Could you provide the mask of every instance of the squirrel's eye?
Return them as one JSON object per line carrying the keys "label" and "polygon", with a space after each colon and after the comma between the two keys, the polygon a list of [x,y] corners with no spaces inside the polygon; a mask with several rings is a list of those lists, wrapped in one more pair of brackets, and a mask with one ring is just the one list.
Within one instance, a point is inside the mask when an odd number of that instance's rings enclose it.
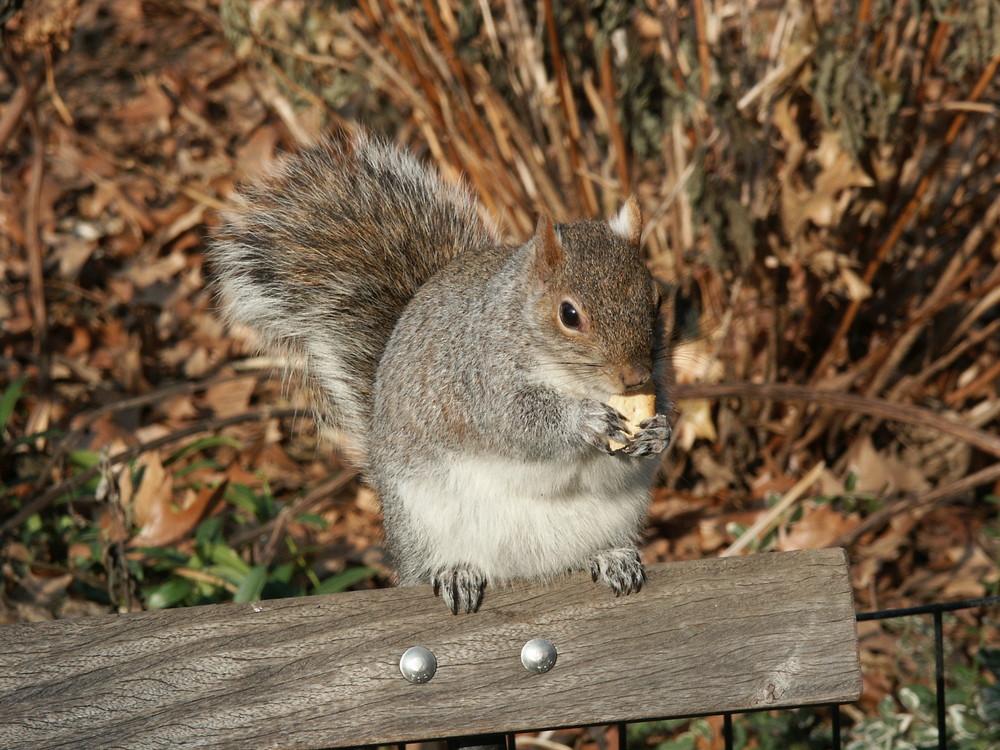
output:
{"label": "squirrel's eye", "polygon": [[579,329],[581,326],[581,318],[578,310],[570,301],[563,301],[560,306],[559,315],[561,323],[566,327],[572,329]]}

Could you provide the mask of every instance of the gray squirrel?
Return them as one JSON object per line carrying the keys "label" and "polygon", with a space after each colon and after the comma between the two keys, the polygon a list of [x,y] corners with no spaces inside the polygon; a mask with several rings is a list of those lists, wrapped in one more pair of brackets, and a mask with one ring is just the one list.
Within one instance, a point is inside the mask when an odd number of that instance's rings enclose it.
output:
{"label": "gray squirrel", "polygon": [[[520,246],[504,245],[466,190],[450,185],[406,151],[366,134],[325,141],[284,160],[271,173],[243,190],[211,243],[210,254],[224,316],[254,329],[263,348],[281,353],[300,366],[319,419],[345,437],[381,503],[389,555],[400,585],[431,583],[453,613],[478,611],[485,587],[522,579],[545,579],[573,570],[587,570],[619,595],[638,591],[646,578],[636,546],[645,518],[659,455],[669,444],[671,411],[667,308],[639,254],[641,215],[633,196],[612,220],[556,224],[543,215],[532,238]],[[643,421],[633,435],[608,398],[655,385],[655,417]],[[609,437],[625,447],[612,450]]]}

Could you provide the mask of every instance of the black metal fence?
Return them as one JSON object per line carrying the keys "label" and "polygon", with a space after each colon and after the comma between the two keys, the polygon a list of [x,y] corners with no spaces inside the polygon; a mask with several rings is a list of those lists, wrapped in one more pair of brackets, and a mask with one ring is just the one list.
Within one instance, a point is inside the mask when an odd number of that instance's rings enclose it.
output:
{"label": "black metal fence", "polygon": [[[934,604],[905,608],[857,614],[858,622],[924,615],[933,615],[934,634],[936,719],[939,750],[944,750],[948,747],[947,718],[943,624],[943,614],[947,612],[1000,605],[1000,595],[978,599]],[[834,747],[840,747],[840,710],[834,709]],[[731,742],[727,740],[727,750],[731,748]]]}

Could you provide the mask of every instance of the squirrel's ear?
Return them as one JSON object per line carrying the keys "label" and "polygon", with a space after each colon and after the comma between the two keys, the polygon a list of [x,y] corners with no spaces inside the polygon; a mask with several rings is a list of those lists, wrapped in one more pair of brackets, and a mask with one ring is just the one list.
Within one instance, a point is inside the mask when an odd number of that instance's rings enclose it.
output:
{"label": "squirrel's ear", "polygon": [[534,264],[536,275],[541,281],[546,281],[562,261],[564,256],[564,252],[554,227],[552,220],[549,216],[541,214],[532,240],[534,252]]}
{"label": "squirrel's ear", "polygon": [[610,220],[609,224],[612,231],[635,247],[639,248],[642,231],[642,220],[640,208],[636,198],[633,193],[626,201],[616,216]]}

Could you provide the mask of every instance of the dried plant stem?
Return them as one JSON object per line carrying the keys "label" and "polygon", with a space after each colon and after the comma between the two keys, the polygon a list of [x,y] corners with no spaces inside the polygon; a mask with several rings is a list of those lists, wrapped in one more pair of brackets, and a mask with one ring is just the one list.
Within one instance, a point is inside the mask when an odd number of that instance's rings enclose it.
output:
{"label": "dried plant stem", "polygon": [[69,432],[58,442],[41,471],[27,498],[29,502],[51,478],[52,471],[68,452],[73,449],[89,427],[104,415],[163,401],[177,395],[183,395],[207,389],[220,384],[253,376],[252,374],[243,373],[236,375],[218,376],[198,381],[188,381],[169,385],[138,395],[117,400],[89,412],[76,427]]}
{"label": "dried plant stem", "polygon": [[871,0],[861,0],[861,1],[858,11],[858,26],[864,26],[870,23],[871,9]]}
{"label": "dried plant stem", "polygon": [[282,508],[276,517],[260,527],[246,532],[231,542],[234,546],[239,546],[244,542],[266,534],[269,539],[259,558],[260,563],[270,565],[277,552],[277,547],[289,523],[318,503],[339,491],[358,475],[358,471],[352,468],[342,470],[324,482],[311,489],[307,494]]}
{"label": "dried plant stem", "polygon": [[620,189],[623,195],[630,189],[629,167],[625,142],[617,112],[617,103],[618,99],[614,79],[612,56],[612,50],[609,42],[604,48],[601,55],[601,91],[605,109],[607,113],[607,121],[612,148],[615,155],[615,163]]}
{"label": "dried plant stem", "polygon": [[238,587],[225,579],[221,577],[202,570],[195,569],[187,567],[177,567],[172,570],[173,574],[183,578],[225,589],[231,593],[235,593]]}
{"label": "dried plant stem", "polygon": [[697,50],[699,65],[699,91],[702,101],[707,101],[710,90],[710,73],[711,69],[709,43],[707,39],[706,16],[704,4],[705,0],[693,0],[692,4],[694,12]]}
{"label": "dried plant stem", "polygon": [[675,392],[677,400],[737,398],[761,400],[796,401],[820,404],[825,408],[838,409],[931,428],[949,435],[991,455],[1000,458],[1000,437],[986,431],[970,427],[963,423],[952,421],[932,410],[906,404],[899,404],[860,395],[824,390],[809,386],[743,383],[720,383],[716,384],[684,384],[676,386]]}
{"label": "dried plant stem", "polygon": [[760,517],[748,528],[726,549],[720,553],[720,557],[734,556],[750,544],[769,532],[778,522],[781,516],[804,495],[820,477],[827,464],[823,462],[819,462],[788,491],[778,502]]}
{"label": "dried plant stem", "polygon": [[[592,216],[599,212],[596,194],[591,180],[585,176],[580,151],[581,129],[575,101],[566,68],[555,18],[552,0],[543,0],[545,22],[552,59],[553,75],[556,81],[562,110],[568,129],[566,143],[573,172],[572,179],[577,185],[585,211]],[[562,145],[557,142],[553,145],[558,148]]]}
{"label": "dried plant stem", "polygon": [[[894,223],[889,233],[866,268],[863,279],[866,284],[870,284],[888,255],[895,246],[910,221],[920,207],[922,199],[930,186],[936,173],[936,169],[932,168],[924,172],[910,199]],[[863,300],[853,299],[848,306],[830,343],[814,369],[809,382],[814,384],[824,377],[827,368],[840,348],[860,309]],[[996,74],[1000,61],[1000,53],[988,64],[968,97],[968,101],[977,101]],[[961,130],[967,118],[967,112],[963,111],[957,114],[947,132],[935,163],[939,166],[943,158]]]}
{"label": "dried plant stem", "polygon": [[948,304],[952,292],[961,281],[972,273],[975,266],[970,261],[985,236],[1000,220],[1000,194],[967,235],[961,249],[955,253],[931,290],[914,313],[910,315],[906,325],[864,388],[865,394],[871,396],[880,392],[898,369],[899,364],[911,349],[916,340],[933,318],[935,314]]}
{"label": "dried plant stem", "polygon": [[43,50],[45,62],[45,71],[46,83],[50,98],[54,108],[62,121],[68,127],[74,127],[74,120],[59,92],[55,82],[53,52],[52,47],[46,46]]}
{"label": "dried plant stem", "polygon": [[[163,447],[179,440],[199,434],[215,432],[225,427],[250,421],[265,421],[271,419],[282,419],[308,417],[308,413],[295,409],[265,409],[219,418],[208,419],[172,432],[165,436],[130,447],[109,458],[109,465],[116,465],[135,458],[144,453]],[[5,521],[0,528],[0,538],[15,529],[31,516],[43,510],[60,497],[80,487],[100,473],[102,468],[100,465],[80,472],[52,487],[42,495],[24,504],[19,511]]]}
{"label": "dried plant stem", "polygon": [[923,369],[918,375],[902,378],[886,395],[887,400],[896,401],[907,395],[911,395],[920,387],[936,374],[949,367],[960,357],[972,348],[993,336],[1000,330],[1000,318],[992,321],[980,330],[962,340],[958,345]]}
{"label": "dried plant stem", "polygon": [[981,374],[966,385],[948,393],[944,399],[946,404],[952,408],[958,408],[967,399],[974,396],[981,390],[988,390],[992,385],[1000,376],[1000,361],[996,361],[992,366],[985,369]]}
{"label": "dried plant stem", "polygon": [[901,513],[928,509],[944,501],[958,496],[977,488],[1000,480],[1000,462],[991,465],[986,468],[938,488],[900,499],[870,515],[857,526],[839,537],[832,546],[848,547],[856,543],[863,535],[877,530]]}
{"label": "dried plant stem", "polygon": [[[25,214],[24,227],[27,256],[34,335],[34,347],[36,354],[47,361],[50,357],[45,346],[48,336],[48,318],[44,290],[43,249],[41,244],[40,229],[41,193],[44,174],[45,148],[35,109],[31,107],[28,111],[28,120],[32,141],[33,155]],[[48,378],[48,366],[43,366],[42,371],[43,380]]]}

